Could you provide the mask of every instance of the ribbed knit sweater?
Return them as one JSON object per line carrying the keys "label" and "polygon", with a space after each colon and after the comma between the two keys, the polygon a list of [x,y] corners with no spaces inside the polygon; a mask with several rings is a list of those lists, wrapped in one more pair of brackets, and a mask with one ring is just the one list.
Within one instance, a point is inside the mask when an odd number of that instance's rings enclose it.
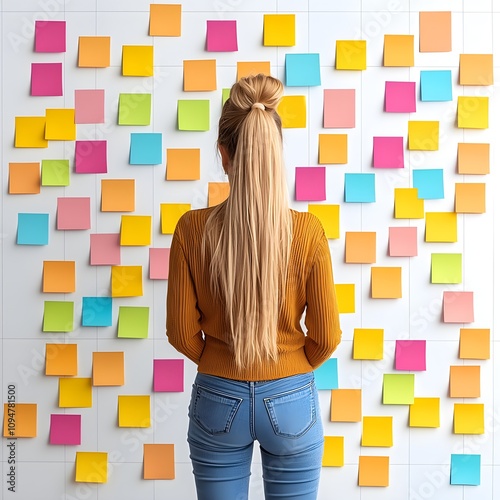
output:
{"label": "ribbed knit sweater", "polygon": [[[201,251],[201,242],[206,221],[213,208],[190,211],[183,215],[177,225],[171,242],[167,302],[167,319],[166,323],[168,340],[177,350],[196,363],[201,373],[238,380],[251,381],[269,380],[309,372],[328,360],[342,338],[334,286],[330,252],[328,242],[319,218],[310,213],[291,210],[293,222],[293,235],[285,294],[277,325],[278,362],[267,361],[241,370],[236,366],[228,335],[223,304],[213,296],[210,290],[209,259],[204,264]],[[300,321],[305,310],[305,333]]]}

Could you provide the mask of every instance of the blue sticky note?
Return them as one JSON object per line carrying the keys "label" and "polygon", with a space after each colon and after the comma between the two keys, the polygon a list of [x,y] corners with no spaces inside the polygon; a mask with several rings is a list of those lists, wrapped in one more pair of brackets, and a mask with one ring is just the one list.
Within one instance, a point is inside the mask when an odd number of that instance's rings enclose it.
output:
{"label": "blue sticky note", "polygon": [[346,173],[344,183],[344,202],[375,202],[375,174],[367,173]]}
{"label": "blue sticky note", "polygon": [[420,78],[420,95],[421,101],[431,101],[435,102],[448,101],[452,101],[452,79],[451,70],[432,70],[430,71],[421,71]]}
{"label": "blue sticky note", "polygon": [[18,216],[17,244],[22,245],[48,245],[49,235],[49,214],[35,213],[19,213]]}
{"label": "blue sticky note", "polygon": [[413,183],[413,188],[417,188],[418,192],[417,197],[420,199],[444,199],[444,190],[443,169],[417,169],[412,171]]}
{"label": "blue sticky note", "polygon": [[82,326],[97,327],[101,327],[112,326],[112,297],[83,297],[82,310]]}
{"label": "blue sticky note", "polygon": [[326,389],[324,390],[338,389],[338,362],[336,357],[329,359],[314,371],[315,383],[318,390]]}
{"label": "blue sticky note", "polygon": [[451,473],[450,484],[455,485],[469,485],[476,486],[480,485],[480,475],[481,457],[480,455],[466,454],[451,454]]}
{"label": "blue sticky note", "polygon": [[321,86],[320,65],[319,53],[312,53],[310,54],[285,54],[285,82],[286,86]]}
{"label": "blue sticky note", "polygon": [[162,133],[132,133],[131,135],[129,163],[132,165],[156,165],[162,163]]}

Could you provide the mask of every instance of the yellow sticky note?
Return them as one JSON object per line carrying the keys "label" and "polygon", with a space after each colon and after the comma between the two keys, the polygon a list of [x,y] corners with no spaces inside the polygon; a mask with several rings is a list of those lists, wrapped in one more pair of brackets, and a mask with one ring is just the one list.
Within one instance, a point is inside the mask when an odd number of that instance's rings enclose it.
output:
{"label": "yellow sticky note", "polygon": [[93,352],[92,357],[93,362],[92,367],[92,382],[94,386],[120,386],[124,385],[124,352]]}
{"label": "yellow sticky note", "polygon": [[336,40],[336,70],[366,70],[366,40]]}
{"label": "yellow sticky note", "polygon": [[408,121],[408,146],[409,150],[417,150],[434,151],[439,149],[439,121]]}
{"label": "yellow sticky note", "polygon": [[168,148],[166,151],[167,162],[166,167],[166,180],[200,180],[200,148],[187,148],[183,149],[175,148]]}
{"label": "yellow sticky note", "polygon": [[105,452],[87,452],[77,451],[75,465],[76,472],[75,479],[76,482],[100,483],[106,483],[108,475],[108,454]]}
{"label": "yellow sticky note", "polygon": [[336,239],[340,238],[340,205],[309,204],[308,207],[308,211],[319,218],[323,226],[327,238],[332,239]]}
{"label": "yellow sticky note", "polygon": [[334,284],[336,294],[339,313],[355,313],[355,284]]}
{"label": "yellow sticky note", "polygon": [[111,267],[111,297],[130,297],[141,296],[143,295],[142,274],[142,266],[124,266],[119,265]]}
{"label": "yellow sticky note", "polygon": [[45,293],[71,293],[75,292],[76,286],[75,261],[43,261],[43,282],[42,291]]}
{"label": "yellow sticky note", "polygon": [[455,183],[455,213],[485,213],[486,209],[485,190],[486,192],[485,183]]}
{"label": "yellow sticky note", "polygon": [[425,242],[448,242],[452,243],[457,241],[457,214],[454,212],[427,212],[425,215]]}
{"label": "yellow sticky note", "polygon": [[451,12],[421,12],[419,14],[419,38],[420,52],[450,52],[452,48],[451,21]]}
{"label": "yellow sticky note", "polygon": [[358,477],[358,486],[379,487],[385,487],[389,486],[389,456],[359,456]]}
{"label": "yellow sticky note", "polygon": [[78,372],[77,351],[77,344],[46,344],[45,369],[45,375],[50,376],[76,376]]}
{"label": "yellow sticky note", "polygon": [[489,124],[489,97],[465,96],[459,96],[457,105],[458,123],[458,128],[488,129]]}
{"label": "yellow sticky note", "polygon": [[59,378],[59,407],[64,408],[81,408],[92,407],[92,383],[91,378]]}
{"label": "yellow sticky note", "polygon": [[319,134],[319,139],[318,164],[346,164],[348,161],[348,138],[347,134]]}
{"label": "yellow sticky note", "polygon": [[460,54],[459,63],[459,85],[472,85],[485,86],[493,84],[493,54]]}
{"label": "yellow sticky note", "polygon": [[40,181],[41,177],[40,172],[40,164],[37,162],[23,163],[19,163],[9,163],[9,194],[36,194],[40,193]]}
{"label": "yellow sticky note", "polygon": [[345,234],[345,263],[372,263],[376,262],[376,233],[374,232],[365,231],[359,232],[347,231]]}
{"label": "yellow sticky note", "polygon": [[151,216],[133,215],[122,215],[121,218],[120,245],[125,246],[149,246],[151,243]]}
{"label": "yellow sticky note", "polygon": [[171,203],[160,204],[161,220],[161,230],[162,234],[173,234],[178,221],[183,214],[191,210],[191,204]]}
{"label": "yellow sticky note", "polygon": [[305,128],[307,120],[306,103],[306,96],[302,95],[290,95],[288,96],[283,96],[278,105],[277,111],[282,121],[283,128]]}
{"label": "yellow sticky note", "polygon": [[466,398],[475,398],[480,397],[480,366],[476,365],[459,365],[455,366],[450,366],[450,375],[449,396],[451,397]]}
{"label": "yellow sticky note", "polygon": [[136,427],[145,428],[151,426],[150,407],[150,395],[118,395],[118,423],[119,427]]}
{"label": "yellow sticky note", "polygon": [[263,46],[295,46],[295,14],[264,14],[263,39]]}
{"label": "yellow sticky note", "polygon": [[401,267],[371,267],[371,297],[374,298],[384,299],[389,298],[402,298],[402,288]]}
{"label": "yellow sticky note", "polygon": [[340,467],[344,466],[344,436],[324,436],[324,447],[322,461],[322,467]]}
{"label": "yellow sticky note", "polygon": [[50,140],[67,140],[72,141],[76,139],[75,109],[46,109],[46,118],[45,139]]}
{"label": "yellow sticky note", "polygon": [[131,212],[135,210],[135,179],[101,179],[101,212]]}
{"label": "yellow sticky note", "polygon": [[394,35],[384,34],[384,66],[409,67],[414,66],[414,35]]}
{"label": "yellow sticky note", "polygon": [[409,405],[409,426],[412,427],[437,428],[440,426],[440,399],[435,397],[429,398],[414,398],[414,403]]}
{"label": "yellow sticky note", "polygon": [[362,420],[362,436],[361,445],[366,446],[389,447],[393,446],[392,416],[365,416]]}
{"label": "yellow sticky note", "polygon": [[15,142],[14,144],[16,148],[48,148],[48,142],[45,138],[45,132],[46,120],[45,116],[41,117],[35,116],[36,117],[25,116],[21,117],[15,117]]}
{"label": "yellow sticky note", "polygon": [[395,199],[394,206],[394,217],[397,219],[405,218],[410,219],[420,219],[424,218],[424,200],[419,198],[418,197],[418,188],[394,188],[394,195]]}
{"label": "yellow sticky note", "polygon": [[362,417],[362,406],[361,389],[333,389],[331,392],[331,397],[330,420],[333,422],[360,422]]}
{"label": "yellow sticky note", "polygon": [[174,444],[158,444],[144,444],[143,452],[144,456],[143,461],[143,479],[148,480],[168,480],[175,479],[175,469],[174,448]]}
{"label": "yellow sticky note", "polygon": [[216,70],[216,59],[210,59],[208,60],[184,60],[183,65],[184,83],[183,90],[188,92],[193,91],[197,92],[202,91],[212,91],[217,89]]}
{"label": "yellow sticky note", "polygon": [[3,436],[10,439],[18,438],[37,437],[37,405],[30,403],[4,403]]}
{"label": "yellow sticky note", "polygon": [[461,359],[490,359],[490,329],[472,328],[460,328],[459,357]]}
{"label": "yellow sticky note", "polygon": [[122,76],[153,76],[154,72],[153,59],[153,46],[124,45],[122,55]]}
{"label": "yellow sticky note", "polygon": [[270,61],[241,61],[237,63],[237,80],[248,76],[262,74],[266,75],[270,75]]}
{"label": "yellow sticky note", "polygon": [[166,36],[177,37],[181,36],[181,24],[182,4],[150,4],[150,12],[149,35],[152,36]]}
{"label": "yellow sticky note", "polygon": [[486,143],[458,143],[458,174],[490,174],[490,144]]}
{"label": "yellow sticky note", "polygon": [[484,404],[455,403],[454,408],[454,434],[484,434]]}
{"label": "yellow sticky note", "polygon": [[208,206],[211,207],[220,204],[228,198],[230,191],[230,187],[229,182],[208,182]]}
{"label": "yellow sticky note", "polygon": [[81,67],[102,68],[110,66],[110,42],[111,40],[109,36],[79,36],[78,62],[78,66]]}
{"label": "yellow sticky note", "polygon": [[379,360],[383,359],[384,353],[383,345],[384,345],[384,329],[355,328],[353,338],[353,359],[374,360]]}

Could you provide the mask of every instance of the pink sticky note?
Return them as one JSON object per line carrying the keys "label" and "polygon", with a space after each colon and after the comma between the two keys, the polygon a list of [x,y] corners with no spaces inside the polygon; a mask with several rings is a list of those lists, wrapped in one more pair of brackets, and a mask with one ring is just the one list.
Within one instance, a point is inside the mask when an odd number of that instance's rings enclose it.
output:
{"label": "pink sticky note", "polygon": [[168,279],[169,271],[169,264],[170,248],[150,248],[149,251],[150,262],[149,267],[149,279]]}
{"label": "pink sticky note", "polygon": [[90,234],[90,265],[121,265],[121,260],[120,233],[114,234]]}
{"label": "pink sticky note", "polygon": [[55,21],[37,20],[35,23],[35,52],[42,52],[59,53],[66,52],[66,21]]}
{"label": "pink sticky note", "polygon": [[81,445],[81,415],[71,414],[50,414],[50,428],[49,443],[55,445]]}
{"label": "pink sticky note", "polygon": [[404,168],[404,151],[403,137],[373,137],[373,166],[376,168]]}
{"label": "pink sticky note", "polygon": [[209,52],[233,52],[238,50],[237,35],[237,25],[235,20],[207,20],[206,49]]}
{"label": "pink sticky note", "polygon": [[415,82],[401,82],[387,81],[385,87],[385,112],[405,113],[416,112],[416,103]]}
{"label": "pink sticky note", "polygon": [[32,63],[31,68],[31,96],[63,96],[62,85],[62,63]]}
{"label": "pink sticky note", "polygon": [[104,123],[104,98],[105,94],[103,89],[90,89],[88,90],[75,90],[75,123],[79,124],[88,123],[92,124],[97,123]]}
{"label": "pink sticky note", "polygon": [[107,143],[104,139],[100,141],[76,141],[75,148],[75,173],[107,173]]}
{"label": "pink sticky note", "polygon": [[57,230],[81,230],[90,229],[91,225],[90,216],[90,197],[69,197],[65,198],[57,198]]}
{"label": "pink sticky note", "polygon": [[420,371],[426,371],[426,340],[396,340],[395,357],[395,370]]}
{"label": "pink sticky note", "polygon": [[326,200],[326,171],[325,167],[296,167],[295,184],[295,196],[297,201],[322,201]]}
{"label": "pink sticky note", "polygon": [[473,292],[457,291],[445,291],[443,294],[443,321],[446,323],[470,323],[474,321],[473,298]]}
{"label": "pink sticky note", "polygon": [[184,392],[184,359],[153,359],[153,388],[154,392]]}
{"label": "pink sticky note", "polygon": [[389,227],[389,256],[394,257],[410,257],[418,255],[417,236],[417,227]]}
{"label": "pink sticky note", "polygon": [[324,89],[324,95],[323,124],[324,128],[355,128],[355,89]]}

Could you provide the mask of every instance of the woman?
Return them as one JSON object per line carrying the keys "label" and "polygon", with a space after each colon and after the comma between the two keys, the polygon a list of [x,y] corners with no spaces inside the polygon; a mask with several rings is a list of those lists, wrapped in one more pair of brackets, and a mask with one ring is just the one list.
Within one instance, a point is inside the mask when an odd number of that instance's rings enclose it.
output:
{"label": "woman", "polygon": [[[248,498],[250,470],[254,441],[259,441],[262,459],[265,498],[314,500],[317,496],[323,448],[323,432],[312,371],[331,357],[341,337],[328,242],[321,224],[314,215],[290,210],[283,166],[281,121],[276,109],[283,92],[282,82],[274,78],[259,75],[242,79],[232,87],[229,98],[224,105],[219,123],[218,147],[230,184],[230,197],[218,206],[188,212],[179,221],[172,240],[167,301],[167,336],[173,346],[199,366],[190,402],[188,439],[199,500],[243,500]],[[300,321],[304,310],[307,335],[303,332]]]}

